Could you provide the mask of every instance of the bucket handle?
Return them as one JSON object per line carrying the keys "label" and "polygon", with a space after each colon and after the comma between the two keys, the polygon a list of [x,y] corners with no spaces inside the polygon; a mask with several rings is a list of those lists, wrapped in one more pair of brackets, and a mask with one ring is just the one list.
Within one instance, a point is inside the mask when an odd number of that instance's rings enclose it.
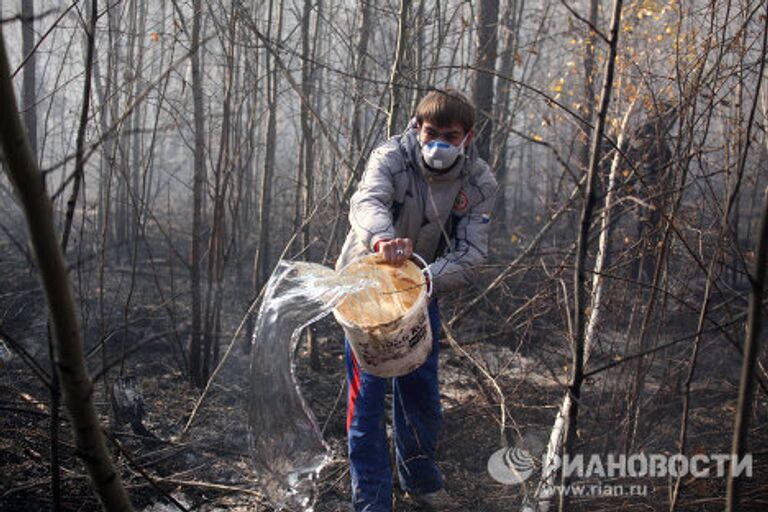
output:
{"label": "bucket handle", "polygon": [[427,297],[431,297],[433,290],[433,279],[431,271],[428,264],[426,262],[422,257],[415,253],[412,253],[412,257],[420,264],[423,275],[424,274],[427,284]]}

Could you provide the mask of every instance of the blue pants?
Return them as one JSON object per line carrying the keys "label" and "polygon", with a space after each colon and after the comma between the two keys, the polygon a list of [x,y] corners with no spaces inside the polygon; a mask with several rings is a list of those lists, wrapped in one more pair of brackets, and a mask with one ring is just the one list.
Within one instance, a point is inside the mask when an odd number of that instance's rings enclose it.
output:
{"label": "blue pants", "polygon": [[[434,298],[429,305],[429,316],[433,337],[432,351],[423,365],[410,373],[393,379],[393,427],[398,476],[401,487],[404,491],[415,494],[425,494],[442,489],[445,483],[435,461],[435,452],[442,419],[438,382],[438,363],[440,322],[437,302]],[[371,375],[360,369],[347,340],[345,339],[348,401],[347,426],[353,504],[356,512],[392,512],[392,479],[385,423],[385,399],[387,379]]]}

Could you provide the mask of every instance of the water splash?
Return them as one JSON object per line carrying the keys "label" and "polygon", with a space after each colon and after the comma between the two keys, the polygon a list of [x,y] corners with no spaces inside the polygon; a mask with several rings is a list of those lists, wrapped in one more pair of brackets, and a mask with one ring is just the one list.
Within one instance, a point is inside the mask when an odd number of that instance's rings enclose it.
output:
{"label": "water splash", "polygon": [[261,475],[261,487],[274,504],[281,508],[311,512],[314,498],[314,486],[320,471],[332,458],[331,449],[323,439],[316,418],[301,395],[292,359],[303,328],[329,314],[345,296],[376,284],[358,272],[337,273],[323,265],[301,262],[280,261],[267,284],[261,307],[258,313],[252,343],[251,373],[249,405],[249,444],[254,462]]}

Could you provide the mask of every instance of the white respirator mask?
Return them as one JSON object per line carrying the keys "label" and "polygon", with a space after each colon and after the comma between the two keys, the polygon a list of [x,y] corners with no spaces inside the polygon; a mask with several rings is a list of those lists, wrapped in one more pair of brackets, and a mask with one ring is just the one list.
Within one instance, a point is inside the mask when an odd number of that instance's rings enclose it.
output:
{"label": "white respirator mask", "polygon": [[435,170],[445,170],[451,167],[460,156],[464,155],[464,146],[468,133],[462,140],[460,144],[456,146],[442,140],[438,139],[425,143],[421,143],[421,150],[422,156],[426,165]]}

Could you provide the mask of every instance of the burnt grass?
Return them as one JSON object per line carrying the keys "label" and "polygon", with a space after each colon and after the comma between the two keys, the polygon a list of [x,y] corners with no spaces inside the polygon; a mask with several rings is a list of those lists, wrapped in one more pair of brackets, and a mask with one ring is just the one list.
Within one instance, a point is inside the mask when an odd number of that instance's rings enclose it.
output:
{"label": "burnt grass", "polygon": [[[127,328],[120,305],[125,276],[115,271],[111,285],[115,291],[108,309],[110,335],[100,351],[101,326],[84,322],[90,375],[98,374],[105,363],[119,362],[125,349],[127,357],[94,383],[93,398],[108,436],[110,449],[137,511],[177,510],[169,496],[188,510],[273,511],[259,491],[258,476],[250,465],[247,438],[247,406],[249,359],[239,339],[185,438],[179,436],[201,392],[189,384],[179,346],[185,346],[189,327],[187,306],[182,298],[175,306],[176,331],[166,308],[149,305],[154,292],[151,278],[139,279]],[[437,455],[450,493],[462,504],[462,509],[489,512],[518,510],[525,494],[531,494],[538,472],[523,485],[505,485],[495,482],[486,471],[489,456],[503,446],[498,391],[475,362],[492,374],[506,401],[506,442],[516,442],[524,432],[546,437],[562,397],[569,356],[555,308],[543,306],[513,326],[518,334],[493,336],[502,302],[497,296],[495,306],[482,305],[461,323],[456,335],[472,361],[445,340],[441,342],[441,390],[443,394],[444,424]],[[14,347],[11,358],[0,366],[0,511],[52,510],[51,471],[51,407],[49,390],[31,370]],[[318,484],[316,512],[333,512],[349,500],[350,486],[346,457],[344,369],[342,331],[327,318],[314,326],[320,349],[320,370],[311,371],[306,346],[298,350],[298,374],[306,397],[337,457],[324,471]],[[688,441],[688,453],[729,453],[738,385],[739,357],[712,335],[704,340],[691,395]],[[648,369],[634,449],[647,453],[676,453],[682,406],[682,384],[690,343],[658,353]],[[583,453],[620,452],[626,431],[627,383],[634,367],[626,364],[601,373],[584,383],[577,450]],[[49,372],[44,301],[34,276],[21,264],[5,273],[0,302],[0,321],[3,330]],[[85,511],[101,509],[75,450],[70,423],[62,406],[58,448],[62,510]],[[745,480],[743,510],[765,510],[768,505],[768,432],[766,393],[758,387],[751,420],[750,449],[754,457],[753,476]],[[671,481],[665,478],[600,481],[600,485],[643,484],[645,496],[593,496],[572,499],[571,510],[667,510]],[[121,375],[134,378],[143,396],[143,425],[152,437],[138,434],[131,425],[114,420],[107,389]],[[684,479],[677,510],[722,510],[726,484],[723,478]],[[596,367],[611,360],[611,337],[621,335],[621,326],[608,323],[593,356]],[[224,307],[223,325],[228,329],[220,341],[222,354],[243,312],[233,301]],[[695,318],[688,312],[663,319],[666,325],[678,326],[669,336],[689,331]],[[80,309],[95,318],[99,304],[93,295],[78,297]],[[416,511],[395,486],[395,511]],[[446,318],[459,302],[448,302],[443,310]],[[146,343],[149,336],[168,331],[173,333]]]}

